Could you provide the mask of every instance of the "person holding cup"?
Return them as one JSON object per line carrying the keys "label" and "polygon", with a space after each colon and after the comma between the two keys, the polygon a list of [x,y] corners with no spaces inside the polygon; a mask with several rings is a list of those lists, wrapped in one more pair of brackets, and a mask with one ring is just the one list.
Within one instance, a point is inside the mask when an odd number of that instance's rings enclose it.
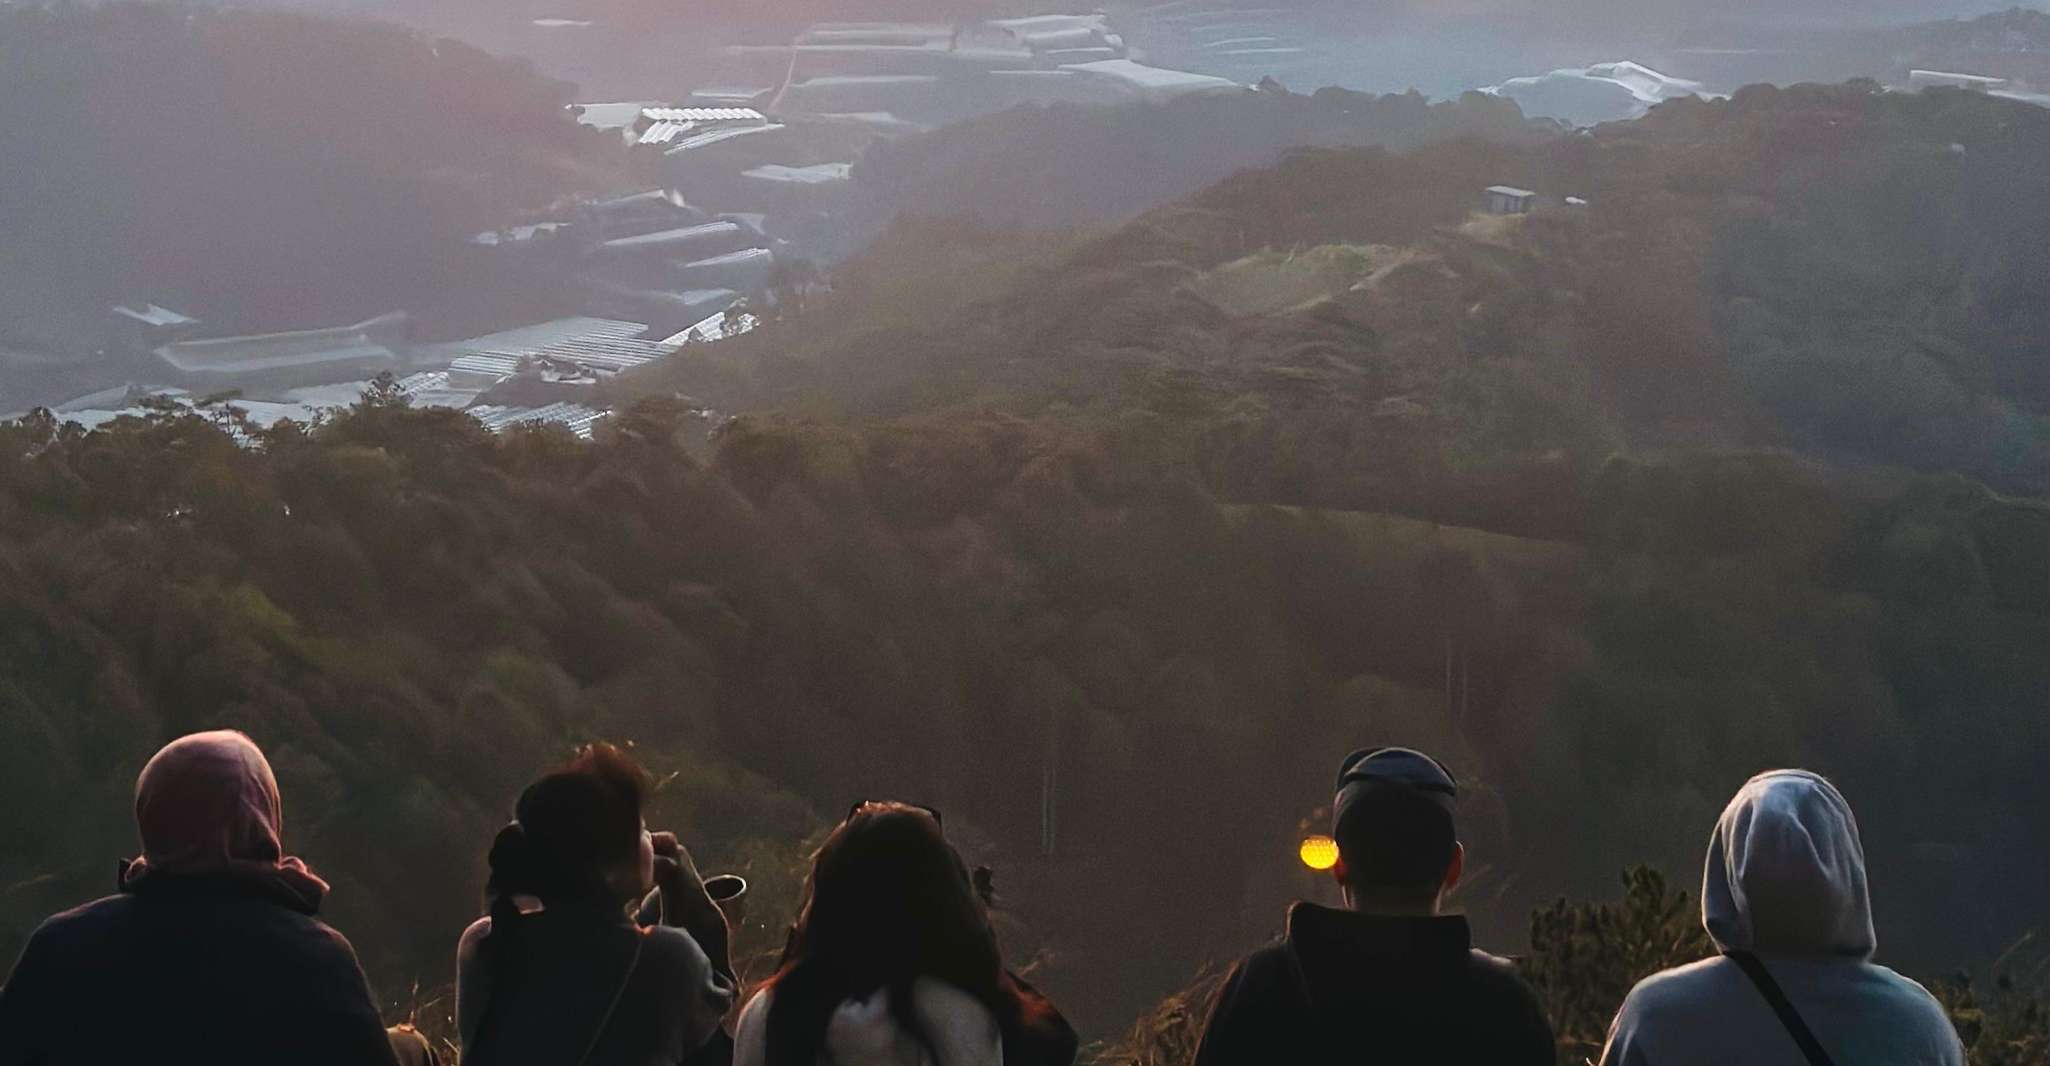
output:
{"label": "person holding cup", "polygon": [[[466,1064],[485,1066],[647,1066],[682,1063],[717,1035],[735,996],[727,923],[686,850],[670,832],[650,833],[642,817],[649,778],[627,755],[609,744],[593,744],[522,792],[513,821],[498,833],[490,851],[489,913],[466,929],[458,946],[456,1015]],[[628,912],[653,891],[660,904],[660,922],[645,926]]]}

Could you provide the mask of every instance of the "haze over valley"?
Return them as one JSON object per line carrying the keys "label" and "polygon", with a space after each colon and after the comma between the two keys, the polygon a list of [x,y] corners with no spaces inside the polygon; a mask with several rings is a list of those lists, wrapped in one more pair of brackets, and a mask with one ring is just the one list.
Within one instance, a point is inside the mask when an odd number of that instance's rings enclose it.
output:
{"label": "haze over valley", "polygon": [[1569,1062],[1597,1053],[1620,992],[1700,939],[1691,908],[1702,844],[1729,794],[1759,769],[1800,765],[1830,775],[1859,811],[1884,962],[1934,983],[1981,1066],[2043,1062],[2050,790],[2050,13],[1946,4],[1447,4],[782,2],[663,7],[638,0],[357,0],[254,5],[0,3],[0,798],[0,954],[12,959],[41,918],[105,888],[143,760],[178,733],[230,726],[262,742],[291,801],[293,849],[318,865],[391,1020],[446,1034],[453,939],[477,913],[486,852],[522,783],[581,741],[627,742],[664,782],[653,810],[714,871],[752,882],[735,958],[772,965],[811,849],[853,798],[933,804],[972,863],[994,867],[1006,946],[1111,1064],[1188,1028],[1183,989],[1276,931],[1288,900],[1335,895],[1295,855],[1330,803],[1329,765],[1362,743],[1417,745],[1459,771],[1468,876],[1455,898],[1484,942],[1526,956]]}

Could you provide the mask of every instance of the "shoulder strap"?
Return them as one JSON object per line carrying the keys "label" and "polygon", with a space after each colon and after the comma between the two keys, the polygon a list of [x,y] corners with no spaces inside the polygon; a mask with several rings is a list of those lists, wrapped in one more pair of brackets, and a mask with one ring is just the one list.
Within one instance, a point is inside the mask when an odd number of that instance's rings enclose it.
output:
{"label": "shoulder strap", "polygon": [[607,1029],[632,979],[640,960],[646,936],[637,930],[633,952],[626,970],[615,993],[599,1021],[598,1025],[584,1051],[577,1061],[576,1066],[586,1066]]}
{"label": "shoulder strap", "polygon": [[1811,1066],[1834,1066],[1833,1061],[1760,959],[1751,952],[1729,951],[1724,954],[1739,966],[1763,996],[1800,1049]]}

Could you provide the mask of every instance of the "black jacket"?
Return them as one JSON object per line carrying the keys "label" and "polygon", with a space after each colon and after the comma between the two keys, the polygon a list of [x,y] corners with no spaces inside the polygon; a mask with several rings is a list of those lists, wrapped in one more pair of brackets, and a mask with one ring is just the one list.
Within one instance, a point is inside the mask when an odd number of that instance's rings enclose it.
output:
{"label": "black jacket", "polygon": [[98,900],[50,918],[33,934],[0,995],[0,1066],[96,1066],[139,1062],[317,1066],[395,1066],[394,1054],[352,947],[340,934],[308,913],[303,902],[262,882],[231,878],[151,877],[126,894]]}
{"label": "black jacket", "polygon": [[1210,1018],[1196,1057],[1196,1066],[1291,1066],[1298,1063],[1392,1066],[1412,1063],[1553,1066],[1556,1054],[1552,1032],[1535,997],[1507,960],[1473,949],[1467,922],[1459,916],[1402,918],[1370,916],[1299,903],[1290,911],[1285,938],[1247,957],[1230,974]]}

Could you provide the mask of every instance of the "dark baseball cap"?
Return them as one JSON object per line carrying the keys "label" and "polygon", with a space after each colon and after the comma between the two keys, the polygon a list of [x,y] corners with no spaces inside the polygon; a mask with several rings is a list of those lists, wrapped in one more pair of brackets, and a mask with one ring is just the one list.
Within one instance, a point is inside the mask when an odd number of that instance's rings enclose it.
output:
{"label": "dark baseball cap", "polygon": [[1341,823],[1347,810],[1359,797],[1380,788],[1400,787],[1430,800],[1450,813],[1454,810],[1458,792],[1457,779],[1440,762],[1425,753],[1407,748],[1391,746],[1359,749],[1346,757],[1339,770],[1332,809],[1334,829]]}

